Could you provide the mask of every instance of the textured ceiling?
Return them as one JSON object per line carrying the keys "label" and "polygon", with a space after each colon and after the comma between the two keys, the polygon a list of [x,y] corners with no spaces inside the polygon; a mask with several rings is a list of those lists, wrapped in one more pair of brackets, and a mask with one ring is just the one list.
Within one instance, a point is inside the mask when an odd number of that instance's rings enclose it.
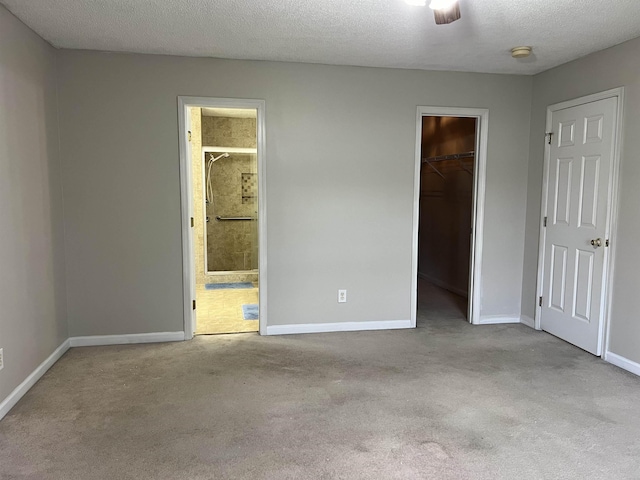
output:
{"label": "textured ceiling", "polygon": [[[163,54],[368,66],[524,74],[534,74],[590,53],[622,42],[640,35],[640,0],[460,0],[462,19],[450,25],[435,26],[432,11],[426,7],[412,7],[399,0],[28,0],[0,0],[16,16],[56,47]],[[535,55],[525,60],[513,60],[509,54],[511,47],[531,44]]]}

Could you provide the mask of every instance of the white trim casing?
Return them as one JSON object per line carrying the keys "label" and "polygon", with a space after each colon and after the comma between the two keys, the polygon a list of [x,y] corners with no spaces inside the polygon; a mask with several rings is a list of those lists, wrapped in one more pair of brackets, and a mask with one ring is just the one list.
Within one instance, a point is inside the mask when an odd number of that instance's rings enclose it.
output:
{"label": "white trim casing", "polygon": [[411,327],[416,327],[417,307],[418,245],[419,214],[420,196],[421,147],[422,141],[422,116],[433,116],[469,117],[477,119],[476,130],[476,155],[474,167],[474,176],[473,215],[470,261],[469,289],[468,290],[469,304],[468,319],[471,324],[481,324],[480,312],[481,300],[482,262],[486,173],[488,145],[488,131],[489,109],[475,108],[418,106],[416,117],[416,134],[414,184],[414,198],[413,221],[412,253],[411,316]]}
{"label": "white trim casing", "polygon": [[[609,233],[610,245],[608,253],[608,271],[605,279],[606,291],[604,294],[605,309],[603,321],[602,350],[604,359],[610,347],[610,334],[613,298],[613,289],[615,268],[617,252],[617,242],[619,209],[620,197],[620,175],[622,151],[622,147],[624,140],[624,131],[623,126],[624,114],[625,92],[624,86],[609,92],[618,96],[616,134],[613,163],[612,167],[611,202],[609,216]],[[636,371],[637,376],[640,372]]]}
{"label": "white trim casing", "polygon": [[69,337],[70,347],[100,346],[111,345],[140,344],[147,343],[157,343],[183,341],[185,338],[185,334],[182,330],[177,332],[160,332],[136,334],[108,335],[85,336]]}
{"label": "white trim casing", "polygon": [[384,321],[352,322],[329,323],[307,324],[273,325],[267,327],[267,335],[275,335],[298,334],[360,331],[386,330],[397,329],[405,329],[412,328],[412,320],[399,320],[395,321]]}
{"label": "white trim casing", "polygon": [[[614,126],[616,132],[609,185],[609,194],[608,203],[609,209],[606,230],[606,238],[611,240],[611,246],[605,250],[604,267],[604,277],[602,297],[602,319],[600,327],[600,341],[599,348],[600,356],[605,359],[609,345],[609,336],[613,289],[612,289],[617,242],[619,198],[619,184],[621,152],[623,137],[624,99],[624,86],[598,93],[551,105],[547,109],[545,131],[549,132],[552,127],[552,116],[554,112],[565,109],[610,98],[617,97],[617,107],[616,122]],[[550,145],[545,141],[545,147],[543,167],[542,194],[539,224],[539,246],[537,275],[536,298],[543,296],[543,264],[545,251],[544,246],[546,232],[543,226],[543,219],[547,214],[548,180],[550,156]],[[534,328],[541,331],[541,306],[536,302]]]}
{"label": "white trim casing", "polygon": [[70,342],[68,338],[17,387],[3,400],[0,403],[0,421],[13,407],[35,384],[66,352],[70,347]]}
{"label": "white trim casing", "polygon": [[535,329],[535,321],[534,319],[530,317],[525,315],[521,315],[520,319],[520,323],[533,329]]}
{"label": "white trim casing", "polygon": [[195,279],[192,274],[195,270],[195,259],[193,251],[192,234],[190,224],[191,213],[193,209],[190,187],[191,183],[191,173],[190,151],[187,133],[191,129],[188,111],[188,100],[178,96],[179,149],[180,157],[181,208],[182,226],[183,282],[183,311],[184,333],[185,339],[191,339],[193,336],[195,320],[191,302],[195,300]]}
{"label": "white trim casing", "polygon": [[259,271],[259,331],[262,336],[267,334],[267,232],[266,131],[266,101],[257,99],[244,99],[178,96],[178,109],[181,191],[182,233],[184,340],[192,339],[195,328],[195,317],[191,301],[195,299],[195,267],[193,249],[193,234],[190,222],[193,210],[191,190],[191,157],[187,134],[189,127],[188,107],[225,108],[242,108],[255,109],[257,113],[257,151],[258,185],[258,225]]}
{"label": "white trim casing", "polygon": [[636,375],[640,376],[640,364],[632,361],[626,358],[616,354],[607,351],[604,355],[604,360],[618,367],[628,371]]}

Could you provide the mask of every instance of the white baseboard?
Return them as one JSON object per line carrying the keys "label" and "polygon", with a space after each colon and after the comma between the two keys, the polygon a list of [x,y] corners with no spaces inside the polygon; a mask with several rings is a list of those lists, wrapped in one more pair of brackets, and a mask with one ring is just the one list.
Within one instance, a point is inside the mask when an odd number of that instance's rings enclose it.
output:
{"label": "white baseboard", "polygon": [[605,354],[604,360],[608,362],[632,373],[640,376],[640,364],[621,356],[607,351]]}
{"label": "white baseboard", "polygon": [[518,316],[503,316],[499,315],[497,316],[481,316],[478,322],[478,325],[484,325],[505,324],[516,324],[521,323],[521,318]]}
{"label": "white baseboard", "polygon": [[530,317],[525,315],[521,315],[520,319],[520,323],[531,328],[535,329],[535,321],[534,319]]}
{"label": "white baseboard", "polygon": [[70,347],[98,346],[130,344],[153,343],[183,341],[185,337],[183,330],[178,332],[164,332],[133,334],[113,335],[93,336],[88,336],[70,337]]}
{"label": "white baseboard", "polygon": [[417,276],[439,287],[452,292],[463,297],[468,298],[468,293],[467,291],[450,285],[440,280],[423,273],[419,272]]}
{"label": "white baseboard", "polygon": [[397,321],[382,321],[360,322],[325,323],[311,324],[303,324],[277,325],[267,326],[267,335],[277,335],[293,334],[316,333],[338,332],[355,331],[386,330],[397,329],[405,329],[412,328],[411,320],[399,320]]}
{"label": "white baseboard", "polygon": [[13,392],[0,403],[0,421],[11,409],[29,390],[64,354],[70,347],[70,342],[68,338],[17,387],[13,391]]}

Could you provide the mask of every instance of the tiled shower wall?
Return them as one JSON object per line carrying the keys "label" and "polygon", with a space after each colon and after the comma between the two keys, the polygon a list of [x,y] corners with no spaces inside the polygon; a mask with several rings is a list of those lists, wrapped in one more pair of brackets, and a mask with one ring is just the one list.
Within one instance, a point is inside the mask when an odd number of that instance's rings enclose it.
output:
{"label": "tiled shower wall", "polygon": [[[222,158],[214,163],[211,171],[214,196],[214,203],[207,205],[207,262],[209,271],[230,271],[253,270],[258,268],[258,242],[256,221],[217,221],[215,216],[228,217],[248,217],[257,218],[257,158],[255,154],[232,154],[227,158]],[[256,118],[235,118],[202,116],[202,141],[204,146],[256,148]]]}
{"label": "tiled shower wall", "polygon": [[256,118],[234,118],[222,117],[202,116],[202,144],[206,146],[238,147],[243,148],[256,148],[257,144],[256,129]]}
{"label": "tiled shower wall", "polygon": [[222,158],[214,163],[211,171],[214,196],[214,201],[207,206],[207,215],[209,219],[207,226],[207,259],[209,271],[232,271],[257,269],[257,221],[217,221],[215,216],[228,217],[248,217],[257,218],[256,208],[257,204],[255,194],[250,196],[243,196],[243,176],[246,183],[255,183],[256,173],[256,155],[232,154],[229,158]]}

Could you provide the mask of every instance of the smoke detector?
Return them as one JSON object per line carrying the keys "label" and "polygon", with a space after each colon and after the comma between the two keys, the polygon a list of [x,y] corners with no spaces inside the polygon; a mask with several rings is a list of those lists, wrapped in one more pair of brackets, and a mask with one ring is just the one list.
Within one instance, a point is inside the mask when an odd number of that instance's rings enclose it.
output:
{"label": "smoke detector", "polygon": [[511,56],[516,59],[525,58],[529,57],[532,51],[532,47],[528,46],[519,46],[511,49]]}

